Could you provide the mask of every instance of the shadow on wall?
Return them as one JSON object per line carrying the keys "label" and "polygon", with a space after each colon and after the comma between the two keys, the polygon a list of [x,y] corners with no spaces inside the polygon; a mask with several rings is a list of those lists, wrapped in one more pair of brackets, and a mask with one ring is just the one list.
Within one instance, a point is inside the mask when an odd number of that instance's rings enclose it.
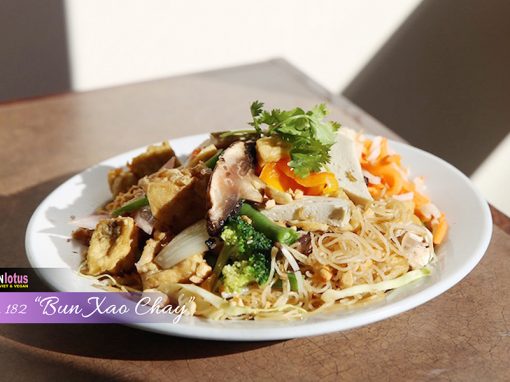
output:
{"label": "shadow on wall", "polygon": [[507,40],[510,35],[510,3],[504,0],[485,2],[474,0],[425,0],[342,93],[413,144],[447,159],[469,176],[510,131],[510,74],[510,45]]}
{"label": "shadow on wall", "polygon": [[0,2],[0,102],[55,93],[70,91],[70,73],[66,34],[65,16],[63,0],[5,0]]}

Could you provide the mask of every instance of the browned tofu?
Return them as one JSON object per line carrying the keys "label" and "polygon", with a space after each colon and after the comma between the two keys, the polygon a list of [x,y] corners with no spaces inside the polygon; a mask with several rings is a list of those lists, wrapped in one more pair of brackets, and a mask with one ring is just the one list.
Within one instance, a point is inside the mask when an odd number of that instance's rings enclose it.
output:
{"label": "browned tofu", "polygon": [[147,241],[140,258],[135,265],[142,282],[143,290],[152,289],[156,289],[169,295],[173,294],[177,287],[175,283],[193,283],[198,284],[202,282],[211,274],[212,269],[205,260],[202,254],[196,254],[180,262],[171,268],[167,269],[162,269],[153,261],[156,256],[165,245],[168,238],[165,233],[155,234],[155,238]]}
{"label": "browned tofu", "polygon": [[211,267],[205,261],[202,254],[196,254],[182,261],[169,269],[161,270],[154,270],[141,274],[143,289],[156,289],[167,294],[172,294],[176,287],[175,283],[187,283],[191,282],[197,284],[201,283],[212,271]]}
{"label": "browned tofu", "polygon": [[[130,170],[138,179],[156,172],[167,162],[173,157],[175,157],[175,154],[168,142],[164,142],[160,145],[152,145],[147,148],[146,152],[135,157],[128,166]],[[173,166],[178,166],[180,165],[177,158],[175,158],[176,162]]]}
{"label": "browned tofu", "polygon": [[137,249],[138,239],[138,228],[136,227],[133,219],[129,217],[118,217],[100,221],[96,227],[90,241],[90,245],[86,254],[87,268],[86,273],[93,275],[98,275],[106,273],[115,275],[133,269],[135,261],[135,254]]}
{"label": "browned tofu", "polygon": [[121,168],[116,168],[108,172],[108,182],[111,192],[114,197],[121,193],[127,192],[132,186],[137,184],[138,178],[129,170],[125,170]]}
{"label": "browned tofu", "polygon": [[148,199],[152,214],[157,219],[157,228],[162,231],[167,231],[169,230],[175,234],[194,223],[205,216],[206,210],[206,192],[211,170],[206,167],[202,164],[199,164],[193,168],[171,169],[163,169],[148,177],[141,179],[139,184],[143,189]]}
{"label": "browned tofu", "polygon": [[209,144],[209,145],[195,149],[191,155],[190,155],[186,164],[186,167],[192,167],[197,165],[200,161],[205,162],[217,153],[218,150],[215,145],[211,144]]}
{"label": "browned tofu", "polygon": [[72,232],[72,238],[82,244],[86,246],[89,246],[92,235],[94,230],[83,228],[79,227],[81,228],[78,228]]}

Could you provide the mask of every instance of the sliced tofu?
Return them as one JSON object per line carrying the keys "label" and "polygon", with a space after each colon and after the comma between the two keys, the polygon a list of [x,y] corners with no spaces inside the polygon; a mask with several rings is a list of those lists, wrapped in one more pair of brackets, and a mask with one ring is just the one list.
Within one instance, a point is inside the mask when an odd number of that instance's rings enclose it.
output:
{"label": "sliced tofu", "polygon": [[343,189],[350,199],[359,204],[364,204],[373,200],[369,192],[363,176],[361,167],[358,156],[356,153],[354,140],[346,133],[342,133],[342,129],[340,129],[336,137],[336,142],[332,147],[330,152],[331,158],[330,162],[327,167],[332,172],[336,175],[339,185],[339,187]]}
{"label": "sliced tofu", "polygon": [[260,211],[267,217],[274,221],[304,221],[326,225],[341,228],[348,226],[350,218],[350,202],[344,199],[327,197],[321,197],[307,196],[284,205],[277,205],[269,209]]}
{"label": "sliced tofu", "polygon": [[209,143],[209,145],[195,149],[193,153],[189,157],[185,165],[187,167],[192,167],[196,165],[201,161],[205,162],[217,153],[218,149],[215,145]]}
{"label": "sliced tofu", "polygon": [[159,271],[159,267],[153,261],[157,253],[161,248],[161,240],[157,239],[148,239],[144,247],[141,255],[139,259],[135,264],[138,274],[142,275],[145,273],[155,272]]}
{"label": "sliced tofu", "polygon": [[[177,283],[193,283],[198,284],[202,283],[212,270],[203,257],[203,254],[196,254],[180,262],[169,269],[161,270],[154,262],[154,253],[151,248],[146,248],[140,260],[137,264],[137,268],[141,277],[143,289],[153,289],[158,290],[168,295],[172,294],[178,288]],[[142,258],[144,263],[142,264]]]}
{"label": "sliced tofu", "polygon": [[[175,155],[174,151],[170,146],[168,142],[164,142],[160,145],[150,145],[145,152],[135,157],[128,166],[130,170],[137,178],[141,178],[157,171]],[[180,165],[177,158],[176,158],[175,167]]]}
{"label": "sliced tofu", "polygon": [[124,271],[128,271],[133,268],[135,260],[135,254],[138,242],[138,228],[136,227],[133,219],[129,217],[118,217],[100,221],[93,232],[88,250],[86,255],[87,267],[87,273],[91,275],[98,275],[106,273],[115,275]]}
{"label": "sliced tofu", "polygon": [[202,283],[208,275],[212,272],[212,268],[206,262],[202,254],[196,254],[180,262],[174,266],[168,269],[161,269],[154,260],[157,255],[163,246],[162,241],[166,240],[164,234],[160,234],[158,238],[148,240],[144,248],[139,261],[135,264],[142,281],[143,290],[157,290],[169,295],[173,294],[178,288],[177,283],[187,283],[189,282],[197,284]]}
{"label": "sliced tofu", "polygon": [[186,168],[178,169],[163,169],[148,177],[141,179],[139,184],[143,189],[148,199],[152,214],[157,220],[157,228],[163,231],[169,230],[176,234],[205,216],[206,210],[206,192],[211,170],[200,164],[190,169]]}
{"label": "sliced tofu", "polygon": [[179,167],[180,163],[173,150],[170,146],[168,142],[164,142],[160,145],[150,145],[145,152],[133,158],[131,162],[127,164],[128,169],[122,168],[117,168],[113,169],[108,172],[108,183],[113,196],[115,197],[120,194],[128,192],[131,187],[137,184],[139,179],[145,176],[152,174],[160,169],[169,163],[173,163],[171,167]]}
{"label": "sliced tofu", "polygon": [[116,168],[108,172],[108,183],[112,194],[115,198],[118,194],[127,192],[132,186],[137,184],[138,178],[129,170],[125,170],[121,168]]}
{"label": "sliced tofu", "polygon": [[428,264],[432,260],[434,253],[433,246],[429,243],[422,237],[411,232],[407,232],[403,237],[401,242],[403,254],[407,259],[410,266],[414,269],[418,269],[422,268]]}

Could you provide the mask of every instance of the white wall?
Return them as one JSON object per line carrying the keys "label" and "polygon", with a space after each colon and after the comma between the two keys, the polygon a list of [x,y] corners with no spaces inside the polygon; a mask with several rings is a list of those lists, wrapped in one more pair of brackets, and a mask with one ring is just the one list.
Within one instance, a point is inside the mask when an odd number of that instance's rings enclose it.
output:
{"label": "white wall", "polygon": [[262,0],[250,2],[235,0],[193,0],[189,1],[157,0],[142,1],[124,0],[66,0],[66,6],[73,89],[85,90],[256,61],[276,57],[285,57],[330,90],[338,92],[346,85],[417,5],[421,0],[394,0],[390,2],[375,0]]}
{"label": "white wall", "polygon": [[510,216],[510,197],[509,193],[510,181],[510,132],[505,138],[475,172],[471,178],[486,198],[496,207]]}
{"label": "white wall", "polygon": [[[249,2],[237,0],[146,0],[66,0],[66,12],[73,90],[86,90],[246,63],[277,57],[284,57],[331,91],[339,92],[348,84],[420,2],[420,0],[394,0],[390,1],[370,0],[262,0]],[[474,180],[491,202],[510,214],[509,199],[504,191],[510,183],[507,163],[510,158],[510,145],[507,141],[475,174]]]}

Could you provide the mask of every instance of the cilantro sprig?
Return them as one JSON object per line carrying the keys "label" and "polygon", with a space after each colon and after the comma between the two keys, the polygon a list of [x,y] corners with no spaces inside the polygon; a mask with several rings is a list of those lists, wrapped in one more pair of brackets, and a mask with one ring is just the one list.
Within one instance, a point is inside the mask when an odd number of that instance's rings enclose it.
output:
{"label": "cilantro sprig", "polygon": [[[341,127],[337,122],[324,120],[328,113],[325,104],[320,104],[305,112],[304,110],[298,107],[287,111],[276,109],[269,111],[263,109],[264,103],[255,100],[250,107],[252,118],[250,124],[260,136],[276,136],[289,144],[291,160],[289,164],[297,176],[304,178],[312,172],[320,171],[330,160],[330,150],[335,141],[335,132]],[[263,128],[264,124],[267,128]]]}

